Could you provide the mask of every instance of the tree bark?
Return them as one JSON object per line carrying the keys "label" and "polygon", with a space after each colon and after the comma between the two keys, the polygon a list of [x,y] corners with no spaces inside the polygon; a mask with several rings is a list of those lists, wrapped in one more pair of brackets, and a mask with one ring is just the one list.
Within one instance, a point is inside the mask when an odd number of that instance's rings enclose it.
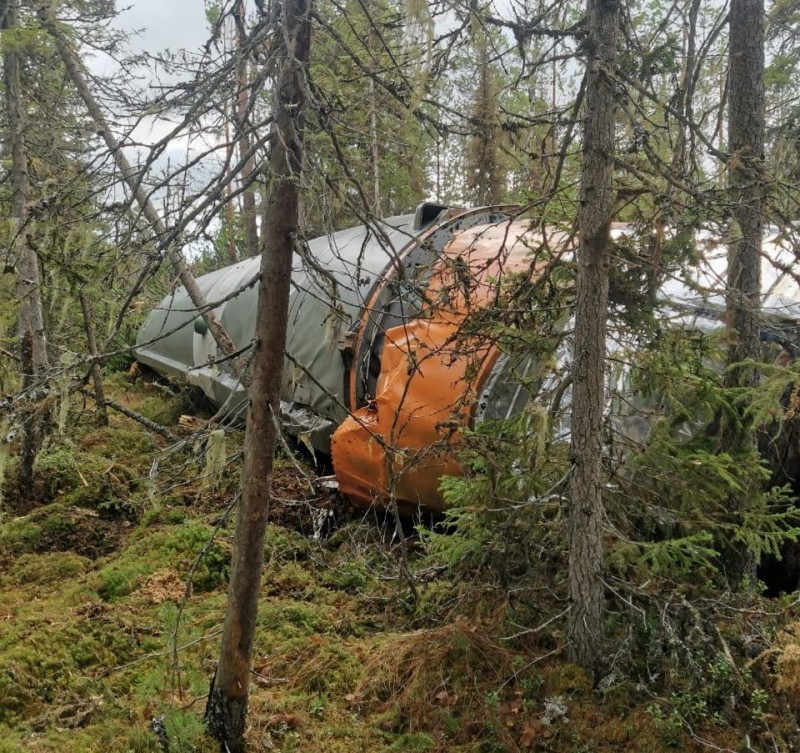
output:
{"label": "tree bark", "polygon": [[96,408],[96,424],[101,427],[108,426],[108,413],[106,407],[106,399],[101,367],[97,359],[98,351],[94,323],[94,316],[91,305],[84,291],[80,290],[78,294],[84,321],[84,327],[89,353],[93,359],[91,368]]}
{"label": "tree bark", "polygon": [[610,230],[613,207],[613,173],[615,142],[615,104],[612,75],[615,67],[619,17],[618,0],[588,0],[588,65],[579,223],[580,227],[575,322],[575,341],[570,459],[571,463],[569,517],[569,587],[571,606],[569,618],[570,659],[596,672],[600,666],[604,615],[602,523],[603,517],[602,484],[602,437],[606,348],[606,322],[609,290]]}
{"label": "tree bark", "polygon": [[477,205],[493,205],[500,204],[506,191],[506,172],[501,162],[498,142],[502,135],[496,124],[498,110],[500,105],[490,60],[490,42],[487,31],[477,12],[473,12],[473,42],[475,49],[477,72],[476,88],[473,101],[473,117],[476,123],[474,132],[470,139],[468,150],[466,184],[472,191]]}
{"label": "tree bark", "polygon": [[[728,324],[734,339],[728,353],[727,388],[755,388],[758,382],[758,370],[752,366],[734,366],[746,360],[759,361],[762,356],[760,333],[761,259],[763,226],[763,177],[765,120],[764,107],[764,0],[732,0],[730,12],[729,75],[729,154],[728,171],[733,213],[728,259],[727,304]],[[727,545],[723,555],[729,586],[736,588],[755,577],[755,558],[744,544]],[[725,423],[722,439],[722,448],[733,453],[755,445],[755,436],[751,423],[745,415],[745,406],[740,404],[737,419]],[[748,494],[746,490],[729,497],[729,509],[734,516],[746,506]]]}
{"label": "tree bark", "polygon": [[264,540],[268,517],[281,378],[287,326],[293,249],[298,231],[299,179],[303,161],[303,135],[306,103],[305,80],[310,48],[309,0],[285,0],[276,8],[277,38],[280,42],[275,86],[272,148],[270,156],[270,182],[265,206],[261,270],[254,351],[241,486],[242,494],[235,535],[231,575],[220,657],[206,708],[206,719],[210,730],[220,742],[222,751],[243,752],[250,669],[257,613]]}
{"label": "tree bark", "polygon": [[[228,145],[226,158],[225,173],[228,180],[225,190],[226,196],[226,203],[225,207],[227,228],[227,257],[228,265],[238,263],[239,257],[237,246],[235,212],[233,194],[233,182],[231,178],[232,172],[231,164],[235,147],[231,139],[231,126],[232,116],[229,112],[229,104],[227,98],[224,102],[223,114],[225,121],[225,138]],[[231,110],[236,107],[233,103]]]}
{"label": "tree bark", "polygon": [[[83,64],[54,17],[49,1],[37,2],[37,15],[42,25],[52,36],[72,82],[85,105],[108,149],[113,156],[120,172],[141,210],[157,237],[162,238],[167,235],[167,227],[145,190],[140,175],[129,162],[121,145],[114,135],[99,104],[92,93],[86,78]],[[171,243],[164,252],[175,269],[192,302],[204,320],[215,341],[224,355],[229,356],[235,353],[236,347],[207,302],[188,266],[181,250]],[[231,358],[230,363],[235,376],[242,381],[245,376],[240,358]]]}
{"label": "tree bark", "polygon": [[[27,213],[30,188],[25,133],[27,125],[25,121],[25,109],[21,87],[19,42],[10,36],[19,26],[19,0],[6,0],[0,4],[4,35],[3,52],[5,95],[8,133],[7,137],[11,155],[11,171],[12,213],[15,227],[12,242],[12,250],[16,268],[16,293],[18,300],[18,331],[20,358],[21,391],[25,391],[35,385],[47,371],[48,359],[41,296],[41,285],[38,259],[34,248],[29,239],[34,232]],[[20,476],[21,488],[31,488],[33,465],[42,433],[41,420],[33,410],[24,420],[20,457]]]}
{"label": "tree bark", "polygon": [[244,227],[246,253],[249,258],[259,253],[259,242],[256,213],[255,187],[253,177],[255,166],[253,157],[244,158],[253,152],[250,140],[250,120],[249,116],[250,106],[248,64],[245,52],[245,43],[246,39],[244,11],[244,0],[236,0],[232,11],[232,15],[236,29],[237,63],[237,93],[235,109],[236,113],[236,138],[240,160],[245,160],[241,175],[245,189],[242,194],[242,219]]}
{"label": "tree bark", "polygon": [[375,217],[380,218],[383,216],[381,209],[380,154],[380,146],[378,138],[377,117],[377,106],[378,108],[376,89],[374,80],[371,78],[369,82],[370,114],[370,132],[373,190],[373,202],[372,211]]}

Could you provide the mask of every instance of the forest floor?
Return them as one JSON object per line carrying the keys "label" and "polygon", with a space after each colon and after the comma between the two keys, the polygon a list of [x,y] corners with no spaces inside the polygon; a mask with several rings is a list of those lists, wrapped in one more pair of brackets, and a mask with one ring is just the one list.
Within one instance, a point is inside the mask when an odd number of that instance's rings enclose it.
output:
{"label": "forest floor", "polygon": [[[315,472],[284,454],[277,466],[255,648],[248,737],[253,752],[494,751],[788,751],[800,748],[800,619],[794,597],[691,604],[677,591],[663,599],[656,626],[646,614],[625,620],[611,608],[613,656],[628,655],[595,683],[585,671],[566,662],[562,596],[535,579],[528,586],[466,578],[434,560],[409,525],[405,544],[396,540],[394,524],[381,514],[352,511],[340,498],[309,483]],[[225,604],[232,524],[228,513],[237,490],[242,433],[235,429],[224,436],[227,464],[220,464],[220,442],[195,440],[178,418],[191,410],[185,395],[170,395],[162,385],[131,384],[118,374],[109,381],[114,398],[187,438],[182,447],[172,446],[116,412],[107,428],[96,429],[91,405],[71,404],[59,436],[51,440],[37,461],[35,488],[20,490],[15,484],[15,460],[5,460],[0,525],[0,752],[145,753],[218,750],[203,729],[203,710],[218,651]],[[401,576],[400,561],[407,555],[413,582]]]}

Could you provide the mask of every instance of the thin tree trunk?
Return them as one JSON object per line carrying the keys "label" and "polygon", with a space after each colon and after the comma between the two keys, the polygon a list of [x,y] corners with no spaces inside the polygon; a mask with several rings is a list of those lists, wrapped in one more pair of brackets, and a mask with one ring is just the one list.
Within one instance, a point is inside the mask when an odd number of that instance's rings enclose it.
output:
{"label": "thin tree trunk", "polygon": [[227,255],[229,264],[235,264],[238,260],[238,256],[235,226],[235,213],[233,195],[233,183],[230,179],[231,173],[231,163],[234,147],[231,141],[231,118],[228,110],[229,108],[228,99],[224,100],[225,133],[226,143],[229,145],[227,150],[225,172],[227,178],[226,193],[227,200],[225,205],[227,229]]}
{"label": "thin tree trunk", "polygon": [[378,137],[377,120],[377,101],[375,83],[371,77],[369,82],[370,102],[370,132],[372,159],[373,185],[373,205],[372,210],[375,216],[379,218],[382,217],[381,204],[380,165],[380,153]]}
{"label": "thin tree trunk", "polygon": [[[231,12],[236,28],[237,64],[236,137],[240,160],[251,154],[249,110],[250,106],[248,64],[244,49],[246,36],[244,0],[237,0]],[[245,233],[246,252],[249,258],[259,253],[259,242],[256,213],[255,184],[252,178],[254,170],[254,160],[251,155],[244,163],[241,175],[242,182],[246,187],[242,195],[242,217]]]}
{"label": "thin tree trunk", "polygon": [[435,179],[436,201],[441,202],[441,172],[442,150],[442,139],[441,135],[437,135],[436,144]]}
{"label": "thin tree trunk", "polygon": [[[761,258],[763,225],[763,176],[765,120],[764,107],[764,0],[732,0],[730,14],[729,109],[729,182],[733,208],[732,238],[729,245],[727,294],[728,326],[734,333],[735,340],[729,350],[725,386],[752,388],[758,384],[758,370],[752,366],[733,367],[745,360],[759,361],[762,356],[760,333]],[[744,544],[727,545],[723,558],[730,587],[736,588],[755,577],[755,558]],[[746,417],[743,405],[736,420],[725,424],[722,440],[723,449],[734,452],[754,445],[755,438],[751,423]],[[729,508],[735,516],[747,503],[748,490],[729,497]]]}
{"label": "thin tree trunk", "polygon": [[305,80],[310,44],[309,1],[305,0],[286,0],[275,11],[279,26],[276,37],[282,41],[275,86],[275,112],[270,160],[271,178],[265,207],[262,258],[253,360],[241,487],[242,494],[235,535],[231,575],[220,657],[206,707],[206,719],[211,731],[220,742],[222,751],[243,752],[250,669],[257,613],[264,540],[268,517],[281,378],[287,325],[293,250],[298,230],[299,180],[302,165],[304,113],[306,103]]}
{"label": "thin tree trunk", "polygon": [[569,589],[571,601],[569,620],[570,660],[597,671],[601,658],[604,612],[602,524],[603,517],[602,478],[604,380],[610,253],[610,230],[613,207],[613,182],[615,119],[614,83],[612,78],[616,63],[616,49],[619,24],[618,0],[588,0],[588,71],[586,93],[580,214],[580,237],[576,299],[571,440],[571,463],[569,517]]}
{"label": "thin tree trunk", "polygon": [[[25,131],[26,127],[20,77],[21,62],[18,41],[10,39],[10,34],[19,27],[19,0],[7,0],[0,5],[5,36],[3,44],[5,96],[11,163],[12,214],[15,226],[12,243],[12,250],[16,268],[16,293],[18,301],[18,331],[20,358],[21,390],[25,391],[35,384],[47,371],[47,348],[42,308],[40,275],[37,254],[28,239],[33,233],[27,211],[30,189]],[[20,458],[20,481],[23,488],[30,488],[34,462],[41,439],[43,419],[34,410],[24,419]]]}
{"label": "thin tree trunk", "polygon": [[98,353],[92,308],[83,290],[78,293],[83,316],[85,331],[89,353],[93,358],[91,371],[92,375],[96,408],[96,423],[102,427],[108,425],[108,417],[102,372],[99,361],[97,359]]}
{"label": "thin tree trunk", "polygon": [[[37,5],[37,15],[44,28],[51,34],[71,80],[113,157],[122,176],[132,192],[141,210],[157,237],[167,236],[167,227],[142,185],[140,174],[133,168],[112,131],[99,104],[93,95],[86,79],[83,64],[54,17],[50,6],[46,1]],[[208,308],[208,304],[188,266],[181,250],[171,243],[165,253],[175,269],[191,300],[206,323],[218,346],[225,356],[231,356],[236,350],[235,346],[213,311]],[[229,361],[236,377],[243,381],[244,371],[240,358],[233,358]]]}
{"label": "thin tree trunk", "polygon": [[[687,23],[684,28],[684,61],[681,82],[675,96],[675,109],[682,119],[677,122],[678,129],[672,155],[671,170],[677,180],[686,184],[689,164],[687,149],[688,136],[691,132],[690,125],[693,121],[694,82],[696,82],[696,52],[697,22],[702,0],[691,0]],[[659,275],[661,270],[666,232],[673,221],[672,211],[677,187],[670,181],[667,186],[663,209],[659,212],[655,223],[656,237],[650,262],[649,293],[651,297],[656,297],[659,285]]]}

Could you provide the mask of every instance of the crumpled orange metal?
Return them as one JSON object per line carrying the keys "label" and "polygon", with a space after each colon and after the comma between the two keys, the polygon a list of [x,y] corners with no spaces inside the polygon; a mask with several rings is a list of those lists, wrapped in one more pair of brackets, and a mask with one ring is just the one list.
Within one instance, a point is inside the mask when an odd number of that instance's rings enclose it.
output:
{"label": "crumpled orange metal", "polygon": [[437,262],[427,288],[426,304],[417,318],[386,331],[375,397],[350,415],[335,432],[331,441],[334,469],[341,492],[358,506],[377,505],[409,514],[420,509],[439,512],[445,507],[439,487],[441,476],[461,471],[455,455],[462,429],[470,423],[480,391],[501,353],[484,333],[467,331],[471,313],[489,308],[500,293],[503,274],[510,272],[527,272],[532,266],[529,249],[542,243],[540,237],[529,232],[529,221],[511,220],[479,226],[458,233],[445,248]]}

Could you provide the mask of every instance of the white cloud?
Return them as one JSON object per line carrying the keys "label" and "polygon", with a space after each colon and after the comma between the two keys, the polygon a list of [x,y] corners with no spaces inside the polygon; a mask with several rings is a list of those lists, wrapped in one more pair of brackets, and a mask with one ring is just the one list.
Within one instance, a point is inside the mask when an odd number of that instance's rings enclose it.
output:
{"label": "white cloud", "polygon": [[205,14],[205,6],[203,0],[132,0],[129,8],[119,14],[115,25],[126,31],[142,30],[140,34],[130,39],[130,46],[133,51],[159,52],[166,49],[175,50],[179,49],[198,50],[204,43],[209,35],[209,29]]}

